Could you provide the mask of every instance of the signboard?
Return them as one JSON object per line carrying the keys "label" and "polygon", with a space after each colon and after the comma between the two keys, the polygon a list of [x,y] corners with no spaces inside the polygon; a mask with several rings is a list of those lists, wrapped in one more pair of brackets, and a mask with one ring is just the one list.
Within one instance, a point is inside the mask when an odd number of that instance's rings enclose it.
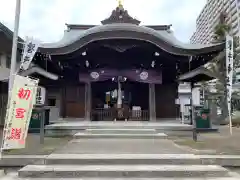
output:
{"label": "signboard", "polygon": [[27,37],[25,43],[23,54],[21,61],[20,69],[25,70],[27,70],[29,67],[32,61],[35,54],[36,53],[40,43],[37,41],[31,38]]}
{"label": "signboard", "polygon": [[211,128],[211,124],[209,114],[209,111],[210,113],[209,109],[204,109],[204,107],[202,106],[194,106],[194,119],[195,127],[198,129],[206,129]]}
{"label": "signboard", "polygon": [[205,97],[203,96],[205,96],[204,92],[204,88],[200,88],[200,105],[204,106],[205,104]]}
{"label": "signboard", "polygon": [[194,106],[194,114],[195,118],[197,118],[201,117],[201,112],[203,108],[202,106]]}
{"label": "signboard", "polygon": [[232,129],[231,112],[231,103],[232,91],[232,87],[233,69],[233,57],[234,53],[233,48],[233,37],[229,35],[227,35],[226,38],[226,84],[227,98],[227,102],[228,106],[229,118],[230,132],[232,135]]}
{"label": "signboard", "polygon": [[200,89],[202,88],[196,87],[192,89],[192,104],[198,106],[200,105]]}
{"label": "signboard", "polygon": [[25,141],[27,136],[28,128],[32,112],[33,106],[35,102],[36,98],[36,93],[37,89],[38,81],[27,77],[23,77],[15,74],[14,78],[14,82],[13,86],[8,103],[5,120],[5,124],[3,133],[2,150],[5,149],[17,149],[24,148],[25,146]]}
{"label": "signboard", "polygon": [[40,86],[37,88],[36,99],[35,105],[44,105],[45,103],[46,93],[46,89],[44,87],[40,87]]}

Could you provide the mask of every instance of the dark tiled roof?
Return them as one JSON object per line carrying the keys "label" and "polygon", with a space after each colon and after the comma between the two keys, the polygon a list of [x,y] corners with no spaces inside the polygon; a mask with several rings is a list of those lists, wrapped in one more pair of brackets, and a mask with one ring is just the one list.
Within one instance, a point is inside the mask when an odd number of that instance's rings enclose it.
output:
{"label": "dark tiled roof", "polygon": [[[13,39],[13,31],[10,30],[10,29],[0,22],[0,32],[3,32],[6,36],[8,38],[11,40]],[[24,40],[23,39],[19,37],[18,40],[20,42],[24,42]]]}
{"label": "dark tiled roof", "polygon": [[[66,25],[69,30],[73,29],[86,30],[87,30],[96,26],[98,25],[88,25],[72,24],[66,24]],[[165,30],[170,30],[170,27],[173,25],[142,25],[150,28],[151,28],[158,31],[159,30],[163,30],[167,31]]]}

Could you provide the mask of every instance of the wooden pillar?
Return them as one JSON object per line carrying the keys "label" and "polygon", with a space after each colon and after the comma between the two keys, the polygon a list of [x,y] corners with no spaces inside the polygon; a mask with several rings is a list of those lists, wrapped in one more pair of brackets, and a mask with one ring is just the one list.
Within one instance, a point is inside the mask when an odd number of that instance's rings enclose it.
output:
{"label": "wooden pillar", "polygon": [[89,82],[85,84],[85,120],[90,121],[91,119],[91,108],[92,110],[91,103],[92,105],[91,100],[92,102],[91,95],[91,82]]}
{"label": "wooden pillar", "polygon": [[150,121],[156,121],[156,105],[155,90],[155,84],[149,84],[149,115]]}
{"label": "wooden pillar", "polygon": [[61,87],[61,96],[60,107],[61,105],[60,110],[60,114],[62,118],[65,118],[66,116],[66,87]]}
{"label": "wooden pillar", "polygon": [[193,140],[196,141],[197,141],[197,132],[195,118],[194,106],[193,101],[193,92],[194,84],[195,83],[191,82],[191,97],[190,101],[191,107],[191,123],[193,127]]}

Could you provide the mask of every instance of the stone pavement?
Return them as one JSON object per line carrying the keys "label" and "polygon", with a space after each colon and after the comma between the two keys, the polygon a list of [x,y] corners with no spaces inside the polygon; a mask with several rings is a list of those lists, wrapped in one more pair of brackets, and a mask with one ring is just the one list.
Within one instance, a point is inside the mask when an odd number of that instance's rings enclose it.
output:
{"label": "stone pavement", "polygon": [[[211,160],[202,162],[201,158],[196,156],[185,149],[175,145],[171,140],[166,139],[162,139],[158,137],[148,138],[144,138],[144,136],[149,136],[149,133],[144,133],[139,126],[136,128],[123,126],[119,129],[110,127],[103,127],[101,131],[91,131],[89,138],[74,139],[70,141],[63,147],[55,151],[45,159],[45,164],[35,164],[26,166],[18,171],[19,179],[44,178],[45,180],[51,178],[65,179],[70,178],[77,178],[90,180],[95,178],[101,180],[127,179],[129,180],[133,179],[137,180],[150,179],[171,179],[182,180],[185,178],[190,180],[199,179],[212,179],[217,178],[218,180],[224,177],[232,179],[236,178],[237,174],[233,174],[227,169],[215,164]],[[139,134],[141,131],[141,138],[132,138],[129,136],[126,138],[110,136],[112,138],[91,138],[91,133],[94,137],[99,134],[120,134],[127,131],[128,134]],[[89,133],[88,129],[85,133]],[[159,130],[154,133],[159,133]],[[128,129],[126,131],[122,129]]]}
{"label": "stone pavement", "polygon": [[188,152],[178,147],[176,147],[172,141],[164,139],[77,139],[70,141],[67,145],[60,149],[54,152],[54,153],[59,154],[85,154],[83,153],[90,154],[144,154],[184,154],[188,153]]}

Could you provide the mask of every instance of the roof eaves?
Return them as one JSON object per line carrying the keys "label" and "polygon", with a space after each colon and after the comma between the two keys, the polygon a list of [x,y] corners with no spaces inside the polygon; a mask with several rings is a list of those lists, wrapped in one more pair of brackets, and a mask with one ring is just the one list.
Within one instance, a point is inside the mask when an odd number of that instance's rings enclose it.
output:
{"label": "roof eaves", "polygon": [[[13,33],[10,29],[0,22],[0,31],[2,31],[6,36],[8,38],[11,40],[13,39]],[[22,38],[18,37],[18,41],[20,42],[24,42],[24,40]]]}

